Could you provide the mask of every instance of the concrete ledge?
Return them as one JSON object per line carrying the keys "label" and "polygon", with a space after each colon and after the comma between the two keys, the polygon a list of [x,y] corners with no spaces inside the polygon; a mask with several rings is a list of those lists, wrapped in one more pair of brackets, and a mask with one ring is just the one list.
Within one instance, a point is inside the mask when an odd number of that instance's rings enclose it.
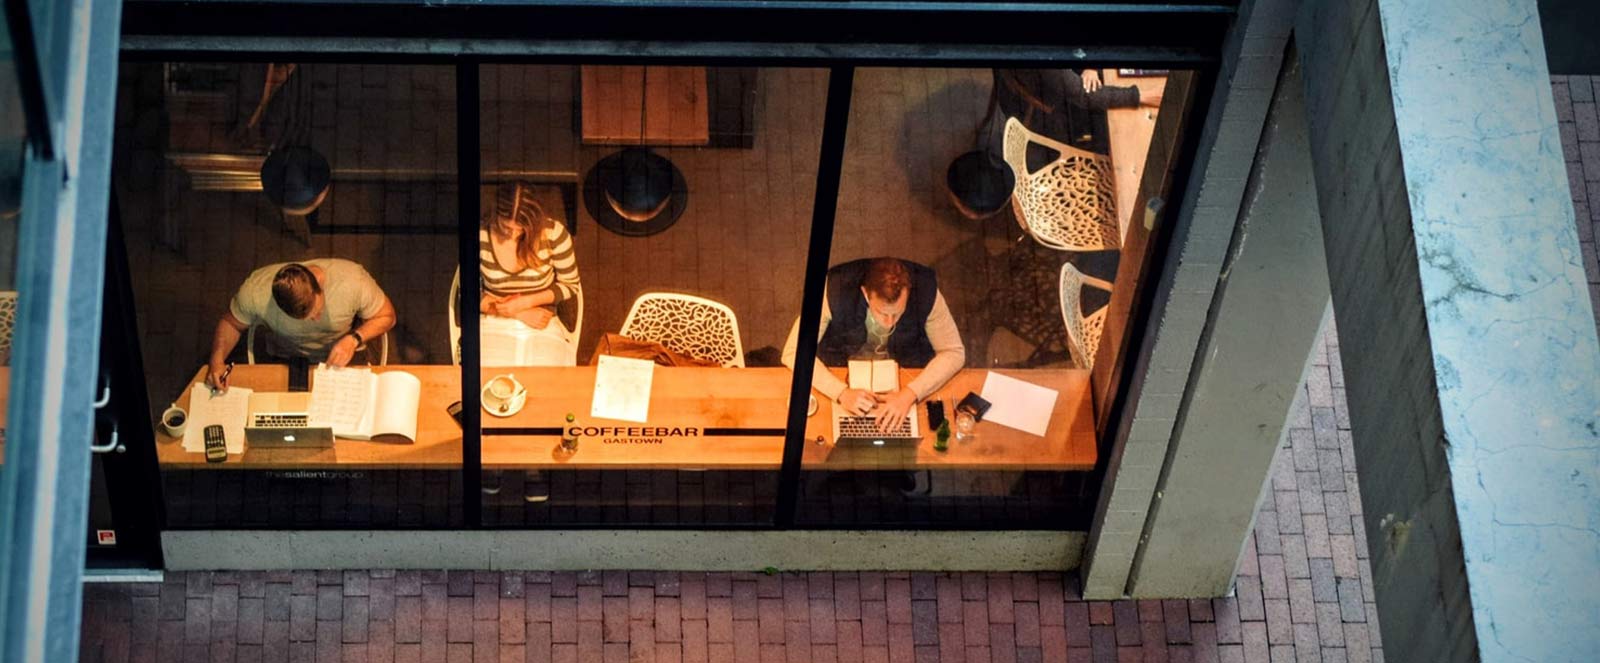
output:
{"label": "concrete ledge", "polygon": [[540,569],[549,570],[637,569],[700,571],[747,571],[773,567],[786,570],[1064,571],[1078,568],[1087,534],[1083,532],[1000,531],[978,532],[906,531],[674,531],[640,530],[437,531],[210,531],[166,531],[161,536],[167,570],[236,569],[240,570],[372,568]]}

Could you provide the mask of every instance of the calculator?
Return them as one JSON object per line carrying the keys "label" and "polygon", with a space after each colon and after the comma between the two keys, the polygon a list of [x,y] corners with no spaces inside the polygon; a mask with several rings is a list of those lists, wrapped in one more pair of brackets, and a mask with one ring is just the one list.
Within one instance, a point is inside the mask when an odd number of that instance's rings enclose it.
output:
{"label": "calculator", "polygon": [[221,463],[227,459],[227,453],[224,435],[224,430],[222,425],[208,425],[204,430],[204,442],[205,458],[208,463]]}

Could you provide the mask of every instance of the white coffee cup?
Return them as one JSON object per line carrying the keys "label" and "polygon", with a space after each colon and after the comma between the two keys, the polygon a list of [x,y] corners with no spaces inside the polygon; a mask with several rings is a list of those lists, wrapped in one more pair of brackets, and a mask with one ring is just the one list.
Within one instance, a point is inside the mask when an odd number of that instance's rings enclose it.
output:
{"label": "white coffee cup", "polygon": [[483,401],[486,407],[493,409],[512,403],[523,394],[525,390],[523,385],[511,374],[503,374],[490,378],[483,389]]}
{"label": "white coffee cup", "polygon": [[184,409],[179,407],[174,403],[162,412],[160,419],[162,429],[171,437],[183,437],[188,421],[188,414]]}

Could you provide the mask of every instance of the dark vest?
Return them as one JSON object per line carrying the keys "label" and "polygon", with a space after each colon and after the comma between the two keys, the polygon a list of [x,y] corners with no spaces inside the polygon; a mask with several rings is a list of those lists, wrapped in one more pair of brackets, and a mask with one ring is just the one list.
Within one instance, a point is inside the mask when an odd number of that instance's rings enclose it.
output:
{"label": "dark vest", "polygon": [[[832,317],[819,344],[817,356],[825,365],[842,366],[867,342],[866,317],[869,313],[860,287],[871,259],[862,259],[835,266],[829,270],[827,298]],[[902,260],[911,277],[906,309],[890,337],[887,350],[890,356],[903,367],[923,368],[936,354],[926,333],[926,323],[937,294],[936,276],[934,270],[919,264]]]}

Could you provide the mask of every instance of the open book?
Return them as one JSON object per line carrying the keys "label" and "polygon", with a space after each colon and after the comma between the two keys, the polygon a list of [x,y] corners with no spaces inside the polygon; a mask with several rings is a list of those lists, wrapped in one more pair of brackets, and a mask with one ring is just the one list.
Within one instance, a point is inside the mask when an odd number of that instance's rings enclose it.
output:
{"label": "open book", "polygon": [[899,390],[898,365],[893,359],[861,360],[848,360],[848,384],[851,389],[859,389],[877,393],[893,392]]}
{"label": "open book", "polygon": [[314,373],[309,416],[312,426],[331,426],[336,437],[366,440],[382,435],[397,435],[415,442],[421,386],[419,378],[402,371],[388,371],[376,374],[367,368],[338,368],[319,364]]}
{"label": "open book", "polygon": [[485,315],[481,317],[480,340],[480,365],[494,367],[564,365],[573,365],[573,353],[566,343],[553,334],[531,328],[518,320]]}

